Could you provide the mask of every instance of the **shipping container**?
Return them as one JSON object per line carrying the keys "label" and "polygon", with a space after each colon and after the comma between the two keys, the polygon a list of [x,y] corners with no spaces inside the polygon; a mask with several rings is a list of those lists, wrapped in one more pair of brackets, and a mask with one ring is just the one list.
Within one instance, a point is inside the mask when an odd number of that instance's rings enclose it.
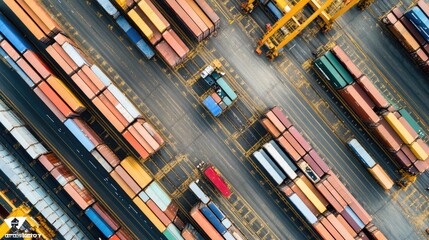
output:
{"label": "shipping container", "polygon": [[317,218],[316,217],[303,202],[296,194],[291,194],[293,195],[288,196],[288,198],[292,203],[310,224],[313,224],[317,222]]}
{"label": "shipping container", "polygon": [[219,208],[215,203],[211,202],[210,201],[207,205],[210,209],[216,216],[219,220],[220,221],[221,221],[225,219],[225,215]]}
{"label": "shipping container", "polygon": [[[137,118],[142,117],[141,113],[140,112],[133,104],[128,97],[123,94],[117,87],[112,84],[108,86],[109,91],[115,96],[115,97],[124,107],[132,116],[133,118]],[[102,78],[98,75],[96,76],[100,77],[100,79]]]}
{"label": "shipping container", "polygon": [[334,55],[332,52],[329,51],[324,54],[324,55],[326,58],[337,71],[347,84],[350,84],[354,82],[353,78],[350,74],[343,66]]}
{"label": "shipping container", "polygon": [[382,108],[387,108],[391,105],[390,104],[384,97],[381,93],[366,76],[363,76],[357,80],[357,82],[360,86],[368,95],[370,97],[377,107]]}
{"label": "shipping container", "polygon": [[0,112],[0,121],[7,130],[10,131],[15,127],[24,126],[24,124],[21,119],[16,116],[12,111],[3,111],[5,112]]}
{"label": "shipping container", "polygon": [[53,153],[49,153],[47,154],[41,155],[38,159],[41,164],[49,171],[50,171],[57,166],[61,165],[62,163]]}
{"label": "shipping container", "polygon": [[[155,140],[160,146],[162,146],[164,145],[164,141],[160,134],[154,129],[152,125],[147,122],[144,122],[142,125],[147,131]],[[139,119],[136,121],[140,122],[141,120]]]}
{"label": "shipping container", "polygon": [[299,143],[292,135],[289,131],[287,131],[283,133],[283,137],[288,141],[301,157],[303,157],[306,153],[306,152],[302,146]]}
{"label": "shipping container", "polygon": [[210,199],[201,189],[197,184],[198,180],[197,182],[191,182],[189,185],[189,187],[194,194],[205,204],[207,204],[210,200]]}
{"label": "shipping container", "polygon": [[[320,213],[322,213],[326,211],[326,207],[324,203],[325,199],[319,199],[313,191],[313,190],[308,187],[310,186],[306,184],[302,179],[303,178],[296,178],[294,181],[295,183],[301,190],[311,202],[317,209]],[[317,191],[317,189],[313,189],[316,191]]]}
{"label": "shipping container", "polygon": [[[69,67],[70,67],[71,70],[67,71],[66,72],[69,76],[71,72],[77,70],[78,68],[78,66],[76,64],[58,43],[53,43],[52,45],[45,49],[47,50],[52,47],[57,54],[58,54],[56,60],[60,58],[61,58],[63,63],[61,64],[58,62],[63,69]],[[65,61],[65,65],[64,63]]]}
{"label": "shipping container", "polygon": [[[62,123],[66,120],[66,115],[65,117],[64,113],[69,115],[68,116],[74,115],[74,114],[71,110],[56,94],[44,81],[39,87],[37,87],[33,90],[36,94],[44,103],[54,114]],[[44,91],[42,91],[42,87],[48,94],[51,94],[50,97],[54,97],[52,99],[45,95]],[[57,101],[56,104],[51,100]],[[58,108],[61,107],[62,109]]]}
{"label": "shipping container", "polygon": [[[298,186],[293,182],[289,182],[289,186],[292,192],[296,194],[303,202],[315,216],[318,216],[320,213],[314,205],[310,200]],[[284,192],[288,191],[285,187],[281,186],[283,187],[281,188],[283,191]],[[287,193],[290,195],[293,193]]]}
{"label": "shipping container", "polygon": [[2,49],[15,61],[17,61],[20,57],[20,55],[14,48],[7,40],[3,39],[0,44]]}
{"label": "shipping container", "polygon": [[0,32],[21,54],[27,51],[27,49],[32,49],[30,45],[23,37],[13,25],[3,14],[0,14]]}
{"label": "shipping container", "polygon": [[316,184],[316,187],[325,198],[337,212],[340,212],[344,210],[344,208],[347,204],[338,193],[332,186],[329,182],[325,180],[325,181]]}
{"label": "shipping container", "polygon": [[104,10],[115,19],[120,15],[120,14],[114,5],[108,0],[97,0],[97,1]]}
{"label": "shipping container", "polygon": [[82,78],[76,73],[71,76],[72,81],[76,84],[79,89],[83,92],[85,96],[92,100],[95,96],[95,94],[92,90]]}
{"label": "shipping container", "polygon": [[94,149],[90,152],[93,156],[101,165],[109,174],[113,169],[103,156],[95,149]]}
{"label": "shipping container", "polygon": [[298,169],[298,168],[295,163],[281,148],[274,140],[270,140],[269,142],[277,151],[281,156],[287,163],[292,169],[295,173]]}
{"label": "shipping container", "polygon": [[268,118],[262,118],[261,121],[261,123],[268,132],[275,138],[279,137],[281,134],[281,133],[275,126]]}
{"label": "shipping container", "polygon": [[301,157],[298,153],[286,139],[285,137],[281,136],[280,137],[276,139],[280,146],[284,147],[283,148],[289,155],[294,161],[297,161],[302,158]]}
{"label": "shipping container", "polygon": [[288,131],[291,133],[291,134],[301,146],[306,152],[310,151],[312,148],[311,146],[298,131],[294,126],[291,126]]}
{"label": "shipping container", "polygon": [[383,188],[383,189],[388,190],[392,188],[394,184],[394,182],[390,177],[379,164],[378,164],[373,167],[368,169],[371,174]]}
{"label": "shipping container", "polygon": [[107,145],[103,144],[100,145],[96,147],[97,150],[109,164],[113,167],[114,167],[118,165],[120,161],[118,157],[116,155]]}
{"label": "shipping container", "polygon": [[97,202],[96,202],[92,207],[103,220],[115,231],[117,231],[118,230],[120,226],[116,221],[116,220],[112,218],[106,210]]}
{"label": "shipping container", "polygon": [[78,67],[82,67],[84,65],[88,65],[88,63],[86,61],[84,56],[82,56],[80,51],[74,47],[68,42],[66,42],[61,46],[64,50],[70,57],[75,63]]}
{"label": "shipping container", "polygon": [[214,167],[210,165],[203,171],[204,174],[210,181],[221,193],[224,197],[229,198],[231,194],[231,192],[227,184],[217,171],[216,171]]}
{"label": "shipping container", "polygon": [[133,198],[137,195],[134,192],[120,176],[114,169],[111,173],[110,171],[110,175],[116,182],[124,191],[130,198]]}
{"label": "shipping container", "polygon": [[399,19],[401,22],[410,33],[414,39],[418,42],[418,44],[422,46],[423,45],[427,42],[426,41],[423,37],[419,32],[417,28],[413,25],[407,17],[402,17]]}
{"label": "shipping container", "polygon": [[[88,98],[92,99],[97,95],[101,92],[100,91],[97,87],[92,81],[82,70],[83,68],[77,72],[78,73],[73,76],[76,76],[81,79],[81,80],[86,87],[89,88],[90,94],[86,94]],[[89,69],[87,65],[85,65],[83,66]],[[82,89],[80,90],[84,90],[79,86],[81,85],[77,85]],[[73,77],[72,78],[74,81]],[[83,92],[85,93],[85,91]]]}
{"label": "shipping container", "polygon": [[89,138],[89,137],[84,134],[84,133],[79,127],[74,120],[75,119],[67,119],[64,123],[64,124],[69,130],[79,141],[85,148],[89,151],[93,150],[96,146],[94,144]]}
{"label": "shipping container", "polygon": [[167,217],[172,221],[174,220],[177,215],[177,214],[179,207],[175,202],[171,201],[171,202],[168,206],[166,210],[164,212]]}
{"label": "shipping container", "polygon": [[199,210],[218,232],[222,235],[226,233],[227,231],[227,229],[225,227],[212,211],[205,205],[201,203],[197,205]]}
{"label": "shipping container", "polygon": [[143,11],[143,12],[150,20],[158,30],[158,31],[162,33],[167,30],[170,26],[168,22],[157,9],[149,0],[143,0],[138,3],[139,8]]}
{"label": "shipping container", "polygon": [[413,142],[409,147],[412,152],[417,158],[419,160],[424,160],[428,159],[428,152],[426,152],[418,142]]}
{"label": "shipping container", "polygon": [[157,142],[143,126],[144,120],[140,119],[138,120],[133,125],[133,126],[137,131],[144,139],[150,146],[150,147],[156,151],[160,148],[160,146]]}
{"label": "shipping container", "polygon": [[92,207],[85,209],[85,214],[94,224],[107,238],[112,236],[114,233],[114,232],[110,226],[104,221]]}
{"label": "shipping container", "polygon": [[208,236],[211,240],[223,240],[223,238],[217,231],[213,226],[204,216],[200,211],[198,208],[198,204],[191,209],[190,214],[191,216],[201,228]]}
{"label": "shipping container", "polygon": [[174,67],[181,63],[181,59],[169,44],[164,40],[163,40],[155,46],[155,48],[159,53],[161,56],[170,67]]}
{"label": "shipping container", "polygon": [[204,239],[195,229],[192,225],[188,223],[185,227],[183,231],[182,232],[182,238],[183,236],[185,240],[204,240]]}
{"label": "shipping container", "polygon": [[234,101],[237,97],[237,95],[227,82],[221,77],[215,81],[217,82],[217,83],[221,88],[227,95],[231,100],[232,101]]}
{"label": "shipping container", "polygon": [[[115,116],[106,105],[105,102],[106,101],[105,98],[104,98],[95,97],[92,101],[92,102],[102,114],[102,115],[106,117],[113,126],[114,128],[120,132],[122,132],[125,128],[125,127],[121,122],[120,120],[115,117]],[[105,100],[103,102],[102,98],[103,99]]]}
{"label": "shipping container", "polygon": [[160,232],[164,232],[166,228],[163,224],[150,209],[140,198],[134,198],[133,201],[137,206],[144,214],[154,225]]}
{"label": "shipping container", "polygon": [[315,222],[317,223],[313,224],[313,228],[315,229],[318,234],[319,232],[320,237],[325,240],[336,240],[333,237],[323,225],[321,222]]}
{"label": "shipping container", "polygon": [[139,187],[139,186],[134,180],[125,170],[122,166],[118,165],[117,167],[116,165],[115,171],[125,182],[131,189],[134,193],[134,195],[136,195],[143,189]]}
{"label": "shipping container", "polygon": [[[275,115],[272,111],[268,111],[265,115],[275,127],[280,133],[283,133],[286,129],[286,128]],[[275,136],[273,137],[277,137],[279,136]]]}
{"label": "shipping container", "polygon": [[271,110],[274,114],[287,129],[291,127],[292,125],[292,124],[288,118],[285,115],[280,108],[281,107],[276,106],[271,109]]}
{"label": "shipping container", "polygon": [[149,155],[152,155],[154,152],[154,150],[148,143],[141,135],[134,126],[129,126],[131,127],[128,127],[127,131],[135,138],[138,143],[139,144],[147,151]]}
{"label": "shipping container", "polygon": [[414,39],[410,33],[400,21],[398,21],[394,24],[388,26],[389,29],[395,36],[406,49],[408,52],[412,52],[416,51],[419,47],[419,46],[418,42]]}
{"label": "shipping container", "polygon": [[178,4],[187,14],[198,27],[202,32],[204,38],[208,37],[210,33],[210,29],[209,28],[204,22],[200,16],[196,13],[188,3],[186,0],[176,0],[176,1]]}
{"label": "shipping container", "polygon": [[429,43],[429,19],[426,15],[418,6],[414,6],[408,11],[403,15],[408,18],[413,24],[417,29],[425,40]]}
{"label": "shipping container", "polygon": [[146,187],[145,192],[156,204],[162,211],[166,211],[167,208],[172,201],[172,200],[168,194],[163,189],[156,181],[154,181]]}
{"label": "shipping container", "polygon": [[171,10],[184,25],[186,27],[187,27],[191,34],[199,41],[203,40],[205,37],[202,30],[199,27],[191,18],[183,8],[174,0],[164,0],[164,2],[166,2],[168,6]]}
{"label": "shipping container", "polygon": [[184,239],[181,235],[180,231],[176,228],[176,226],[172,224],[171,223],[163,233],[165,237],[169,240],[184,240]]}
{"label": "shipping container", "polygon": [[384,144],[388,149],[389,151],[394,152],[398,151],[403,143],[403,142],[396,132],[393,129],[385,120],[381,120],[379,125],[373,129],[373,130],[375,134]]}
{"label": "shipping container", "polygon": [[84,121],[80,118],[74,118],[73,120],[79,128],[88,138],[94,145],[94,146],[98,146],[99,145],[102,143],[102,140],[94,130]]}
{"label": "shipping container", "polygon": [[187,55],[189,53],[189,49],[185,44],[179,37],[172,28],[162,33],[162,35],[164,39],[168,44],[180,58],[184,59]]}
{"label": "shipping container", "polygon": [[121,165],[127,172],[136,182],[141,188],[145,187],[152,181],[152,177],[148,174],[138,162],[134,157],[128,156],[120,163]]}
{"label": "shipping container", "polygon": [[363,75],[361,71],[359,69],[351,60],[345,52],[337,45],[332,48],[331,51],[339,60],[352,76],[354,79],[358,79]]}
{"label": "shipping container", "polygon": [[296,178],[298,176],[297,175],[289,165],[286,161],[277,151],[272,145],[271,143],[267,143],[263,145],[263,147],[264,149],[277,164],[289,178],[290,179],[292,180]]}
{"label": "shipping container", "polygon": [[[301,170],[313,183],[316,183],[321,180],[320,179],[318,175],[304,160],[301,160],[296,163]],[[306,156],[308,156],[307,154]]]}
{"label": "shipping container", "polygon": [[198,5],[194,0],[185,0],[186,2],[192,9],[195,13],[203,22],[207,27],[209,30],[209,34],[211,34],[215,31],[215,27],[213,23],[209,18]]}
{"label": "shipping container", "polygon": [[316,68],[323,77],[337,90],[345,87],[347,84],[346,82],[328,60],[325,55],[320,58],[315,60],[314,64]]}
{"label": "shipping container", "polygon": [[[45,34],[52,36],[56,34],[57,33],[62,31],[58,25],[56,23],[49,15],[39,4],[39,3],[34,0],[24,0],[24,1],[29,8],[27,9],[31,9],[43,23],[49,30],[50,32]],[[22,1],[20,1],[20,4],[22,4]]]}
{"label": "shipping container", "polygon": [[51,77],[51,71],[45,64],[38,56],[38,55],[31,51],[32,50],[28,50],[23,53],[23,56],[28,62],[39,74],[43,79],[47,79],[50,75]]}
{"label": "shipping container", "polygon": [[86,110],[85,106],[82,103],[73,93],[61,80],[53,76],[50,76],[47,80],[48,83],[55,91],[67,104],[73,111],[77,113],[81,113]]}
{"label": "shipping container", "polygon": [[419,135],[414,129],[408,122],[406,119],[401,116],[398,119],[399,121],[410,134],[414,139],[416,139],[420,136]]}
{"label": "shipping container", "polygon": [[164,226],[168,226],[171,222],[171,220],[166,216],[164,212],[160,210],[158,206],[150,199],[146,202],[147,205],[156,216],[163,224]]}
{"label": "shipping container", "polygon": [[194,0],[211,21],[214,25],[216,30],[219,28],[220,24],[220,18],[205,0]]}
{"label": "shipping container", "polygon": [[415,139],[407,130],[396,117],[394,114],[390,112],[382,116],[384,117],[384,118],[387,122],[393,129],[395,131],[405,144],[411,144]]}
{"label": "shipping container", "polygon": [[358,158],[365,166],[366,168],[370,168],[374,167],[377,163],[374,160],[369,154],[363,147],[356,139],[353,139],[346,143],[348,144],[348,145]]}
{"label": "shipping container", "polygon": [[325,173],[322,169],[309,154],[306,154],[302,159],[309,165],[314,172],[319,178],[323,176]]}
{"label": "shipping container", "polygon": [[95,200],[93,199],[89,202],[85,201],[81,195],[69,184],[71,183],[67,183],[64,187],[64,189],[78,206],[83,210],[87,209]]}
{"label": "shipping container", "polygon": [[407,121],[418,134],[422,137],[424,136],[423,130],[421,128],[416,121],[407,110],[403,109],[402,108],[399,112],[403,118],[405,118]]}
{"label": "shipping container", "polygon": [[136,11],[136,6],[135,8],[130,10],[127,14],[132,20],[136,25],[141,32],[149,39],[153,37],[153,32],[149,27],[143,20]]}
{"label": "shipping container", "polygon": [[122,135],[127,141],[143,159],[147,159],[149,156],[149,154],[145,149],[137,140],[137,139],[127,130],[123,132]]}

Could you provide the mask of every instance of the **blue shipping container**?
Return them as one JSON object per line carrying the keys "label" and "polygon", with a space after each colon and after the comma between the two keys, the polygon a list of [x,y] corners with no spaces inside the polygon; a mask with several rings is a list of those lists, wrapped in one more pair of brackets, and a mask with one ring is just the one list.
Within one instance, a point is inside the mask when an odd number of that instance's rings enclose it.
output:
{"label": "blue shipping container", "polygon": [[270,1],[271,2],[268,2],[266,6],[267,6],[270,11],[271,11],[274,16],[275,16],[276,20],[278,20],[283,17],[283,13],[277,8],[277,6]]}
{"label": "blue shipping container", "polygon": [[111,229],[109,225],[94,211],[92,207],[90,207],[85,210],[85,213],[87,216],[94,224],[107,238],[111,237],[114,233],[113,229]]}
{"label": "blue shipping container", "polygon": [[352,150],[358,158],[367,168],[371,168],[375,166],[376,164],[376,163],[372,157],[369,154],[356,139],[352,139],[347,143],[348,145]]}
{"label": "blue shipping container", "polygon": [[405,13],[405,15],[412,23],[417,29],[425,40],[429,42],[429,19],[418,6],[415,6]]}
{"label": "blue shipping container", "polygon": [[97,1],[104,10],[110,15],[114,18],[117,18],[120,14],[114,5],[108,0],[97,0]]}
{"label": "blue shipping container", "polygon": [[207,204],[207,205],[214,214],[215,214],[217,218],[221,221],[225,219],[225,215],[224,214],[215,203],[211,202]]}
{"label": "blue shipping container", "polygon": [[82,144],[88,151],[92,151],[95,147],[95,146],[90,140],[82,131],[76,124],[72,119],[67,119],[64,123],[64,124],[71,132]]}
{"label": "blue shipping container", "polygon": [[145,56],[148,60],[154,57],[155,53],[149,45],[142,39],[140,41],[136,43],[136,44],[139,49]]}
{"label": "blue shipping container", "polygon": [[225,96],[222,100],[227,106],[230,106],[232,103],[231,99],[229,97]]}
{"label": "blue shipping container", "polygon": [[317,222],[317,218],[304,203],[294,192],[292,195],[288,197],[289,199],[293,204],[301,213],[307,220],[310,224],[313,224]]}
{"label": "blue shipping container", "polygon": [[13,25],[8,21],[4,15],[0,13],[0,31],[6,39],[8,39],[11,44],[21,53],[23,53],[28,49],[32,49],[30,45]]}
{"label": "blue shipping container", "polygon": [[210,96],[207,97],[207,98],[203,100],[203,103],[209,111],[210,111],[213,116],[217,117],[222,113],[222,109],[217,105],[214,99]]}
{"label": "blue shipping container", "polygon": [[131,27],[131,26],[128,22],[123,16],[119,16],[116,20],[117,24],[123,29],[123,31],[127,32]]}
{"label": "blue shipping container", "polygon": [[201,212],[206,218],[215,228],[221,235],[225,234],[227,231],[227,229],[225,227],[219,220],[215,215],[207,206],[203,205],[201,205],[199,209],[200,209]]}

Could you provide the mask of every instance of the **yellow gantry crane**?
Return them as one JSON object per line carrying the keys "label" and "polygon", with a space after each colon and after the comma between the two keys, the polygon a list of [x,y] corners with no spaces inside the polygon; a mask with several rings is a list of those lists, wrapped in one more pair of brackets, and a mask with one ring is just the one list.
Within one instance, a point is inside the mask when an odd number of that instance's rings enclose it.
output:
{"label": "yellow gantry crane", "polygon": [[[283,17],[278,20],[273,26],[268,27],[267,31],[259,41],[256,48],[256,53],[261,54],[261,47],[265,45],[268,49],[266,56],[271,60],[278,56],[280,50],[292,40],[306,27],[319,16],[320,16],[323,21],[322,30],[326,32],[326,31],[330,30],[335,20],[356,4],[362,9],[367,7],[375,0],[326,0],[323,4],[318,0],[303,0],[293,3],[289,3],[284,0],[272,0],[284,13]],[[310,5],[314,12],[302,22],[298,21],[296,15],[304,10],[304,7],[308,4]],[[245,13],[251,13],[258,2],[257,0],[250,0],[242,4],[242,8]]]}

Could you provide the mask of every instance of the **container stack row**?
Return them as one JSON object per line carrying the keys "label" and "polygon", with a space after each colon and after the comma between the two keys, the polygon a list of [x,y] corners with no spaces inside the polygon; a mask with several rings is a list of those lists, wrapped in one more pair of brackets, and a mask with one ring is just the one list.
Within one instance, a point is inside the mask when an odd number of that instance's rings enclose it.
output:
{"label": "container stack row", "polygon": [[190,50],[182,40],[171,27],[169,22],[161,13],[151,0],[136,0],[132,1],[116,0],[116,4],[119,5],[126,14],[130,20],[136,27],[136,28],[150,43],[156,50],[161,57],[170,67],[174,67],[182,63],[186,58]]}
{"label": "container stack row", "polygon": [[[52,40],[47,44],[46,51],[64,72],[69,76],[71,80],[108,120],[118,132],[122,133],[124,137],[143,159],[147,159],[158,150],[165,142],[152,126],[142,118],[142,114],[132,103],[112,82],[107,75],[102,72],[98,66],[91,64],[87,57],[77,48],[75,43],[58,30],[56,34],[51,32]],[[10,31],[0,30],[8,40],[2,39],[1,46],[8,56],[16,63],[11,63],[21,72],[29,85],[36,93],[51,109],[59,118],[63,122],[68,122],[67,126],[75,125],[71,121],[79,121],[77,116],[83,112],[86,108],[66,85],[63,81],[56,77],[36,53],[31,50],[30,46],[7,20],[3,19],[5,26]],[[40,15],[45,15],[49,17],[45,11],[39,10]],[[90,151],[98,145],[89,145]],[[13,1],[8,1],[10,6],[17,3]],[[77,120],[67,119],[76,117]]]}
{"label": "container stack row", "polygon": [[[386,239],[376,227],[371,224],[372,218],[363,208],[346,188],[318,154],[292,124],[279,107],[274,107],[266,113],[265,117],[261,120],[262,124],[275,139],[263,145],[263,148],[252,153],[257,163],[267,172],[270,178],[287,197],[292,204],[313,227],[323,239],[367,239],[374,236],[374,231],[378,234],[376,239]],[[367,226],[373,227],[368,231]]]}
{"label": "container stack row", "polygon": [[404,13],[399,7],[395,8],[387,14],[383,21],[387,26],[388,28],[404,47],[414,60],[424,71],[429,73],[429,5],[423,0],[418,1],[416,6],[414,6],[409,10]]}
{"label": "container stack row", "polygon": [[405,111],[399,111],[385,99],[381,92],[375,86],[356,66],[339,46],[336,46],[314,61],[316,71],[322,78],[328,82],[328,87],[332,89],[334,93],[338,93],[339,98],[343,100],[350,111],[358,120],[362,122],[384,147],[387,151],[391,152],[396,162],[400,168],[405,170],[410,173],[415,174],[423,173],[429,166],[429,146],[420,138],[421,133],[420,129],[416,128],[416,124]]}
{"label": "container stack row", "polygon": [[[199,180],[190,183],[189,188],[201,202],[199,202],[191,209],[190,213],[191,217],[195,220],[198,225],[210,239],[229,240],[240,240],[245,239],[241,233],[231,222],[220,209],[206,194],[200,187],[198,184]],[[195,233],[191,228],[184,228],[187,230],[182,232],[183,239],[189,240],[202,239],[200,235]]]}
{"label": "container stack row", "polygon": [[128,21],[118,10],[109,0],[97,0],[98,4],[112,17],[121,29],[125,32],[128,37],[130,41],[134,43],[142,54],[149,60],[156,54],[149,45],[143,38],[139,32],[132,26],[130,24]]}
{"label": "container stack row", "polygon": [[210,87],[209,96],[204,97],[203,104],[210,112],[214,117],[218,117],[232,105],[238,97],[234,90],[230,86],[225,80],[223,76],[224,74],[220,71],[218,66],[213,67],[211,64],[202,71],[201,76],[202,80]]}

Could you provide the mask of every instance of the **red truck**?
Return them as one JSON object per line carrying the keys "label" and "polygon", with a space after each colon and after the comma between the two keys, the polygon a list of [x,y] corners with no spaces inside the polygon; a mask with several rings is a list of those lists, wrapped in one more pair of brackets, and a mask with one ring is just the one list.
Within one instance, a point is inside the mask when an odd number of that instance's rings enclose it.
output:
{"label": "red truck", "polygon": [[216,169],[210,164],[207,164],[206,166],[202,168],[204,174],[211,183],[220,191],[222,195],[228,198],[229,198],[231,194],[231,190],[229,188],[227,184]]}

